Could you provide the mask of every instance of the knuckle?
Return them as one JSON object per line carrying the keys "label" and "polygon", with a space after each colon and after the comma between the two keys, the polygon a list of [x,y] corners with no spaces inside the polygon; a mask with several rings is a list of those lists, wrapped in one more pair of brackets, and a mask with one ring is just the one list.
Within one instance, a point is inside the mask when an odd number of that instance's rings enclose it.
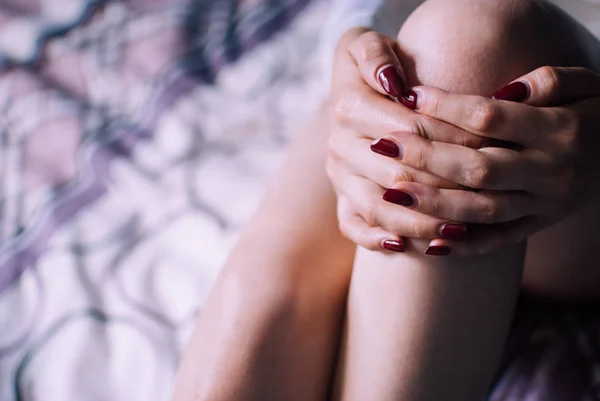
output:
{"label": "knuckle", "polygon": [[420,106],[421,112],[422,112],[431,117],[436,118],[440,115],[441,108],[441,104],[440,99],[438,96],[430,94],[424,98]]}
{"label": "knuckle", "polygon": [[414,176],[411,171],[403,167],[402,167],[391,170],[388,175],[390,179],[389,187],[393,187],[395,184],[405,182],[410,182],[414,181]]}
{"label": "knuckle", "polygon": [[538,69],[538,81],[541,86],[546,92],[551,93],[558,92],[560,89],[560,83],[561,83],[559,70],[557,68],[550,66],[543,66]]}
{"label": "knuckle", "polygon": [[485,157],[478,155],[475,160],[472,164],[470,168],[465,171],[465,178],[464,180],[467,187],[479,189],[488,188],[492,185],[494,181],[494,177],[493,170],[490,164]]}
{"label": "knuckle", "polygon": [[572,115],[565,127],[565,129],[561,130],[558,135],[554,136],[556,137],[555,149],[563,154],[569,156],[575,154],[579,151],[580,143],[580,133],[582,128],[582,124],[581,120],[578,116]]}
{"label": "knuckle", "polygon": [[407,217],[409,216],[395,216],[391,222],[390,231],[404,237],[420,239],[429,239],[433,238],[430,231],[421,217],[415,216]]}
{"label": "knuckle", "polygon": [[426,150],[421,148],[415,150],[413,154],[415,166],[415,168],[421,171],[428,171],[429,164]]}
{"label": "knuckle", "polygon": [[382,56],[387,54],[388,45],[384,42],[379,34],[373,31],[369,31],[361,35],[360,40],[355,43],[355,52],[360,61],[367,62],[374,60]]}
{"label": "knuckle", "polygon": [[491,224],[499,221],[500,215],[500,210],[499,205],[494,201],[490,199],[484,201],[480,206],[480,210],[478,218],[478,223],[485,224]]}
{"label": "knuckle", "polygon": [[419,115],[412,123],[412,132],[418,136],[428,140],[432,140],[436,139],[431,134],[436,131],[437,120],[425,115]]}
{"label": "knuckle", "polygon": [[358,37],[356,41],[357,45],[363,45],[372,42],[382,42],[382,38],[380,34],[378,32],[371,30],[370,30],[363,33]]}
{"label": "knuckle", "polygon": [[548,108],[546,111],[546,115],[548,119],[548,125],[556,127],[563,127],[563,129],[568,129],[572,127],[577,127],[580,122],[578,113],[572,109],[567,107],[558,107],[554,108]]}
{"label": "knuckle", "polygon": [[[428,171],[429,164],[429,158],[432,148],[431,142],[418,140],[418,138],[403,140],[404,150],[405,150],[403,159],[406,164],[417,170]],[[420,133],[419,136],[423,136]]]}
{"label": "knuckle", "polygon": [[470,118],[470,124],[472,129],[477,132],[490,132],[498,125],[500,118],[500,114],[496,106],[489,101],[485,100],[486,101],[479,101],[473,106]]}
{"label": "knuckle", "polygon": [[361,216],[366,222],[369,226],[378,226],[377,211],[377,209],[375,204],[370,203],[370,204],[365,205],[362,209],[360,214]]}
{"label": "knuckle", "polygon": [[490,180],[490,171],[486,166],[482,166],[477,168],[469,169],[466,173],[465,182],[468,187],[473,188],[480,189],[485,188]]}
{"label": "knuckle", "polygon": [[426,203],[422,201],[420,202],[420,206],[428,210],[428,214],[439,217],[444,217],[442,213],[444,209],[440,197],[436,196],[432,196],[434,197],[429,197],[426,202]]}
{"label": "knuckle", "polygon": [[411,223],[411,232],[413,233],[414,237],[414,238],[425,239],[429,239],[433,236],[430,234],[431,230],[428,227],[417,220],[416,220]]}
{"label": "knuckle", "polygon": [[357,111],[361,109],[361,104],[363,100],[362,95],[358,90],[348,89],[336,96],[334,98],[331,103],[331,118],[333,123],[338,125],[345,126],[351,125],[354,120],[353,116],[355,116]]}

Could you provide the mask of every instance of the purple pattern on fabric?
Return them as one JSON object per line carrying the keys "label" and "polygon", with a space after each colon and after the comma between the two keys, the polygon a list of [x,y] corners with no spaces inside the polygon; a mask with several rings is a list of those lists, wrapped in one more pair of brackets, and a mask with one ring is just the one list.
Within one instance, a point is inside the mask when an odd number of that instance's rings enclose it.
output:
{"label": "purple pattern on fabric", "polygon": [[[85,177],[72,184],[75,188],[60,194],[59,198],[49,205],[48,217],[29,230],[35,238],[29,238],[25,234],[16,239],[17,244],[11,244],[10,250],[0,249],[0,276],[0,292],[13,283],[25,269],[32,267],[54,231],[90,203],[99,198],[106,190],[103,181],[106,177],[107,167],[113,157],[120,153],[120,150],[127,149],[127,153],[132,152],[136,142],[142,138],[151,139],[157,121],[163,112],[181,96],[198,87],[198,82],[184,76],[178,76],[182,71],[166,72],[162,79],[173,80],[164,86],[161,93],[151,96],[142,113],[142,120],[137,126],[118,135],[118,139],[108,144],[100,144],[92,157],[93,172],[90,177]],[[289,8],[282,10],[281,19],[270,20],[268,24],[258,29],[256,35],[240,39],[243,51],[248,51],[284,27],[311,1],[303,0],[290,3]],[[227,59],[219,57],[213,61],[213,69],[217,71],[229,63]],[[88,178],[92,182],[85,182]],[[173,79],[174,74],[177,78]]]}

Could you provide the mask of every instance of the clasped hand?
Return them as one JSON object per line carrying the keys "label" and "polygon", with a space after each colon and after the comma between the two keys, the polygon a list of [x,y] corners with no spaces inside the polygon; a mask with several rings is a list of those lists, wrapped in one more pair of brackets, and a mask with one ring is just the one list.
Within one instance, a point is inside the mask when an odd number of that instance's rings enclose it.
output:
{"label": "clasped hand", "polygon": [[369,249],[401,252],[405,250],[403,237],[429,240],[426,253],[434,255],[469,255],[486,253],[523,240],[541,230],[555,224],[598,198],[600,169],[600,75],[585,68],[542,67],[512,82],[491,97],[454,94],[430,87],[404,88],[402,68],[393,50],[393,40],[374,32],[358,29],[347,32],[338,47],[330,101],[330,129],[328,173],[338,196],[338,217],[342,232],[354,242]]}

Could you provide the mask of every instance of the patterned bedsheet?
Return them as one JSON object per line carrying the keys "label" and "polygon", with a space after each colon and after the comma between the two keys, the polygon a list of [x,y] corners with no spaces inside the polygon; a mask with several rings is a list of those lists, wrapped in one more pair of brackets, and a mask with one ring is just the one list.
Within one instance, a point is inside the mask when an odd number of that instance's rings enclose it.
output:
{"label": "patterned bedsheet", "polygon": [[179,358],[193,322],[240,226],[256,206],[265,181],[280,162],[287,140],[320,102],[319,73],[315,47],[327,6],[323,1],[236,1],[132,0],[122,1],[44,0],[3,0],[0,4],[0,401],[167,400]]}

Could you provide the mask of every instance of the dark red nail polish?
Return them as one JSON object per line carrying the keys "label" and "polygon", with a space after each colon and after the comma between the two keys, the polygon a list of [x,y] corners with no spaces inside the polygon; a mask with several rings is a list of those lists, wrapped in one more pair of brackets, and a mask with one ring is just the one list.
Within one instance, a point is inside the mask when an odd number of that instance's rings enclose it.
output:
{"label": "dark red nail polish", "polygon": [[400,253],[405,252],[405,248],[403,242],[398,241],[394,240],[383,240],[381,246],[385,249],[393,252],[397,252]]}
{"label": "dark red nail polish", "polygon": [[398,70],[395,66],[390,65],[382,70],[378,75],[378,79],[381,85],[386,92],[392,97],[397,98],[401,96],[405,91],[405,86],[403,82],[400,74]]}
{"label": "dark red nail polish", "polygon": [[417,101],[418,97],[417,93],[411,90],[407,90],[404,94],[403,96],[398,99],[399,100],[401,104],[410,109],[415,110],[417,107]]}
{"label": "dark red nail polish", "polygon": [[529,91],[527,85],[522,82],[518,81],[507,85],[502,88],[493,94],[492,98],[496,100],[503,100],[517,102],[522,102],[526,100],[529,95]]}
{"label": "dark red nail polish", "polygon": [[416,203],[415,198],[410,194],[406,192],[398,190],[393,189],[389,189],[384,192],[383,197],[385,201],[407,207],[414,206]]}
{"label": "dark red nail polish", "polygon": [[442,226],[440,231],[441,235],[445,238],[456,240],[463,240],[469,237],[468,231],[466,225],[457,223],[447,223]]}
{"label": "dark red nail polish", "polygon": [[445,246],[430,246],[426,249],[425,253],[426,255],[439,256],[446,256],[450,254],[451,253],[451,249],[449,247]]}
{"label": "dark red nail polish", "polygon": [[395,158],[400,156],[401,152],[398,145],[392,141],[385,139],[381,138],[376,140],[372,143],[370,147],[373,152],[386,156]]}

